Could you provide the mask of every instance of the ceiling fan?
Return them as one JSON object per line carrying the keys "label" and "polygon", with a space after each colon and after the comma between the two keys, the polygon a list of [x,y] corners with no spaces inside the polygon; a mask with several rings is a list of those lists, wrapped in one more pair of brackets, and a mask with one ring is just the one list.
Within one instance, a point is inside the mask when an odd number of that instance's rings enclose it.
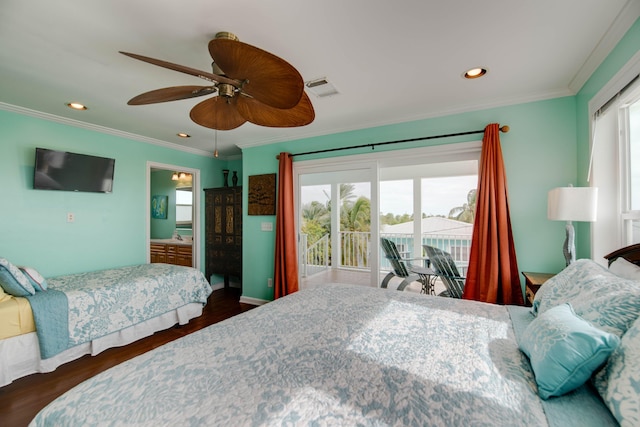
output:
{"label": "ceiling fan", "polygon": [[295,127],[304,126],[314,121],[315,113],[311,102],[304,90],[304,82],[299,72],[288,62],[266,51],[242,42],[233,33],[221,32],[208,44],[209,52],[213,60],[211,73],[149,57],[121,51],[124,55],[165,68],[199,77],[211,83],[207,86],[180,86],[158,89],[141,94],[128,101],[128,105],[141,105],[185,99],[208,95],[217,95],[197,104],[190,112],[190,118],[199,125],[218,130],[233,130],[248,121],[257,125],[272,127]]}

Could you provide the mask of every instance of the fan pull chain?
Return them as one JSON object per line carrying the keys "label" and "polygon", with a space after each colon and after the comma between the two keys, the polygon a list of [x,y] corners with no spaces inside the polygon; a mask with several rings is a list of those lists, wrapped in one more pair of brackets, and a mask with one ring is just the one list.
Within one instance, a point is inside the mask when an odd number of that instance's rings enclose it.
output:
{"label": "fan pull chain", "polygon": [[215,129],[214,146],[214,157],[217,158],[219,157],[218,149],[217,136],[218,131],[216,130]]}

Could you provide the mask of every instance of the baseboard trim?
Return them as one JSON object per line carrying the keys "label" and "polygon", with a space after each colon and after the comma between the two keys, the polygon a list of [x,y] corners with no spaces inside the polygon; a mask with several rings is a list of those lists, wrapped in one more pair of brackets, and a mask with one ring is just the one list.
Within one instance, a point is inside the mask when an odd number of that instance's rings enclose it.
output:
{"label": "baseboard trim", "polygon": [[[225,288],[224,287],[224,282],[219,282],[215,283],[211,283],[211,287],[213,291],[221,289]],[[232,281],[231,283],[230,281],[229,287],[232,288],[241,289],[242,287],[241,283]]]}
{"label": "baseboard trim", "polygon": [[249,297],[243,296],[241,296],[239,302],[258,306],[263,305],[270,302],[269,300],[266,300]]}

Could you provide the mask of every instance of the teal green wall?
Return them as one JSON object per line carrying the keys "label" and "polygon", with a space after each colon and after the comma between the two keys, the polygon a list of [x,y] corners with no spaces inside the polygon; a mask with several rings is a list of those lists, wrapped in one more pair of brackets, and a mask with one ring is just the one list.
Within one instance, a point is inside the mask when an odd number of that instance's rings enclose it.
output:
{"label": "teal green wall", "polygon": [[[147,210],[146,181],[147,161],[186,167],[200,170],[202,188],[222,186],[222,169],[228,167],[227,162],[211,157],[197,155],[94,131],[0,110],[0,171],[2,199],[0,213],[0,255],[19,265],[31,265],[46,276],[52,276],[142,263],[146,262],[146,220]],[[65,192],[36,190],[32,189],[35,146],[115,158],[115,181],[111,194]],[[75,223],[66,223],[67,212],[75,213]],[[204,255],[204,226],[200,235],[202,257]],[[204,202],[199,212],[204,219]]]}
{"label": "teal green wall", "polygon": [[[560,271],[564,262],[561,249],[564,238],[564,223],[548,221],[546,217],[547,191],[558,186],[576,182],[576,106],[574,97],[564,97],[551,100],[485,110],[407,123],[262,146],[243,150],[244,176],[277,172],[278,165],[275,155],[282,151],[293,153],[366,143],[411,138],[470,130],[483,129],[487,124],[495,122],[511,126],[511,132],[501,135],[502,147],[507,174],[511,216],[520,270],[527,271]],[[273,277],[274,233],[260,232],[260,223],[266,220],[273,221],[275,217],[245,216],[243,220],[244,242],[251,241],[250,245],[244,244],[243,295],[260,299],[273,299],[273,289],[266,286],[267,278]],[[470,136],[403,144],[401,149],[422,146],[477,140],[478,136]],[[371,152],[366,148],[334,153],[325,153],[324,157]],[[391,150],[391,146],[377,147],[376,151]],[[303,158],[318,158],[323,155],[314,155]]]}
{"label": "teal green wall", "polygon": [[159,195],[168,197],[167,214],[167,219],[150,218],[150,239],[164,239],[171,238],[176,228],[176,185],[177,181],[173,181],[171,178],[174,172],[166,170],[157,170],[151,172],[150,185],[150,190],[151,196]]}

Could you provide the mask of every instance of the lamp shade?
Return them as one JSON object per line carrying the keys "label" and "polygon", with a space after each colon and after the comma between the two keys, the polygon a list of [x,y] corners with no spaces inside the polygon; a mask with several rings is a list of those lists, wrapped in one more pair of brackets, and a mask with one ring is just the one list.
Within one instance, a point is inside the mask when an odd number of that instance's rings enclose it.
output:
{"label": "lamp shade", "polygon": [[594,222],[596,220],[597,212],[597,187],[560,187],[551,190],[548,194],[548,219],[553,220]]}

